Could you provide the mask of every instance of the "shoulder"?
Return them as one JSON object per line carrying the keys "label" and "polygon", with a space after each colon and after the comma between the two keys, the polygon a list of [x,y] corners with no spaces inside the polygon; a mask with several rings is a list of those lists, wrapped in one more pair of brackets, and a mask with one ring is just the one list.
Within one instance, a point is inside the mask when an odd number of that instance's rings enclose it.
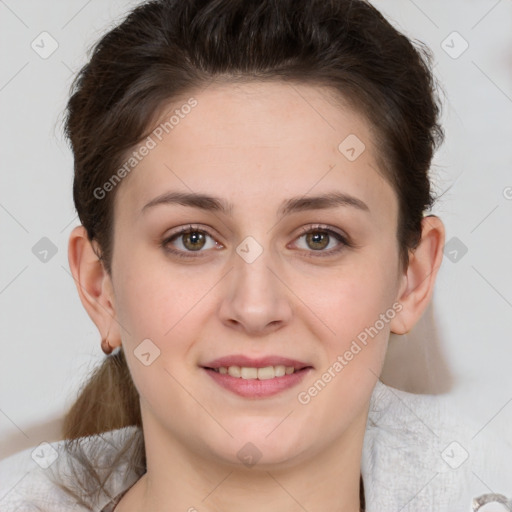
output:
{"label": "shoulder", "polygon": [[[76,512],[91,510],[87,507],[78,505],[77,501],[65,488],[77,489],[83,473],[81,464],[76,464],[66,442],[62,440],[49,443],[45,442],[14,454],[0,461],[0,510],[4,512],[41,511],[56,512],[72,510]],[[84,437],[73,441],[73,446],[83,454],[94,468],[109,468],[108,461],[113,459],[120,446],[138,431],[137,427],[127,427],[97,435]],[[109,496],[117,494],[133,483],[135,475],[125,474],[123,478],[113,478],[105,488],[108,496],[97,495],[94,505],[98,506],[109,501]]]}
{"label": "shoulder", "polygon": [[406,511],[431,510],[434,505],[437,511],[468,512],[472,510],[473,500],[492,491],[512,497],[512,472],[509,467],[512,456],[512,446],[488,429],[484,432],[479,424],[448,403],[442,396],[413,394],[390,387],[378,381],[371,398],[363,449],[362,466],[363,481],[366,477],[365,491],[369,500],[368,512],[392,509]]}

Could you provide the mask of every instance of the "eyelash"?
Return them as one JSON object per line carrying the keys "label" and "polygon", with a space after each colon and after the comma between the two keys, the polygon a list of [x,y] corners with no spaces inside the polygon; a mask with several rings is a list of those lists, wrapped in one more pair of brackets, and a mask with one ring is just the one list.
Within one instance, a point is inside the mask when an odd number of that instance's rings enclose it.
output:
{"label": "eyelash", "polygon": [[[309,226],[302,229],[297,239],[299,239],[305,235],[310,233],[319,232],[326,233],[331,236],[331,235],[341,243],[338,248],[327,251],[319,250],[321,251],[305,251],[309,253],[318,253],[316,254],[309,254],[308,257],[326,257],[331,256],[340,252],[346,247],[349,248],[354,246],[347,240],[346,237],[324,225],[317,225]],[[205,234],[213,239],[214,238],[207,230],[201,229],[199,226],[189,225],[172,234],[163,240],[160,245],[165,251],[182,258],[191,258],[202,257],[200,256],[192,255],[193,251],[185,251],[170,249],[168,246],[171,242],[183,235],[195,232],[199,232]],[[204,251],[198,250],[200,251],[194,251],[199,253]]]}

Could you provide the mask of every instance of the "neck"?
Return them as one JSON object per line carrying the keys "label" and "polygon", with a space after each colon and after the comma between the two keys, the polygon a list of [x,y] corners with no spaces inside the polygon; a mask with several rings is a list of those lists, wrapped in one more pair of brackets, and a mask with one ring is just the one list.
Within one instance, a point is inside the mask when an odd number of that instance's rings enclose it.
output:
{"label": "neck", "polygon": [[361,416],[351,426],[344,436],[314,456],[302,458],[301,462],[260,466],[259,464],[249,467],[225,463],[202,456],[198,451],[192,452],[175,439],[169,439],[168,432],[163,438],[161,429],[144,428],[146,447],[147,471],[141,478],[123,497],[114,512],[132,512],[144,510],[166,510],[170,512],[237,512],[242,509],[246,512],[284,512],[318,512],[328,510],[342,510],[348,512],[359,512],[364,502],[360,495],[361,474],[360,467],[366,420],[366,416]]}

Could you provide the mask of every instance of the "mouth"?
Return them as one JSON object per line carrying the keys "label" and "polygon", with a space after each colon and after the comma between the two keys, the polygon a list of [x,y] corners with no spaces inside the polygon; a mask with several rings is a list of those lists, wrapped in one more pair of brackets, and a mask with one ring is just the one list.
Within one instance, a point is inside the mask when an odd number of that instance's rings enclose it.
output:
{"label": "mouth", "polygon": [[275,356],[257,359],[251,359],[244,356],[228,356],[208,363],[202,367],[213,380],[223,388],[245,398],[262,398],[272,396],[297,385],[313,367],[301,361]]}
{"label": "mouth", "polygon": [[292,366],[286,366],[282,365],[259,367],[261,368],[233,365],[229,366],[223,366],[216,368],[203,367],[206,369],[217,373],[230,376],[234,378],[239,378],[247,380],[267,380],[293,374],[312,367],[308,366],[296,369]]}

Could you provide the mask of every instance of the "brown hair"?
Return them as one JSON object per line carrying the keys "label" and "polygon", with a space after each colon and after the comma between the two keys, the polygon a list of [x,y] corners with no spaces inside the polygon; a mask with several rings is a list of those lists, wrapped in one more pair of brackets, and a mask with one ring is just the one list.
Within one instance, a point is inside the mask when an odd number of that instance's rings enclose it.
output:
{"label": "brown hair", "polygon": [[[256,2],[240,0],[155,0],[141,4],[96,43],[89,61],[80,71],[73,83],[66,112],[65,129],[74,153],[74,173],[73,196],[78,215],[91,241],[95,240],[101,249],[99,256],[107,272],[111,273],[113,205],[119,185],[99,199],[95,191],[110,179],[124,162],[129,151],[151,133],[151,123],[163,107],[179,96],[218,80],[224,82],[273,80],[327,86],[369,121],[378,150],[381,170],[396,192],[399,205],[397,240],[402,268],[408,264],[409,251],[415,249],[421,238],[421,220],[434,201],[428,174],[435,149],[444,140],[444,132],[438,121],[441,105],[436,93],[438,84],[431,71],[432,53],[422,42],[409,39],[394,28],[377,9],[365,0],[263,0]],[[110,355],[92,376],[65,419],[63,437],[70,440],[130,425],[142,426],[137,392],[132,380],[121,348],[117,353]],[[140,458],[133,463],[144,472],[143,437],[138,436]]]}

